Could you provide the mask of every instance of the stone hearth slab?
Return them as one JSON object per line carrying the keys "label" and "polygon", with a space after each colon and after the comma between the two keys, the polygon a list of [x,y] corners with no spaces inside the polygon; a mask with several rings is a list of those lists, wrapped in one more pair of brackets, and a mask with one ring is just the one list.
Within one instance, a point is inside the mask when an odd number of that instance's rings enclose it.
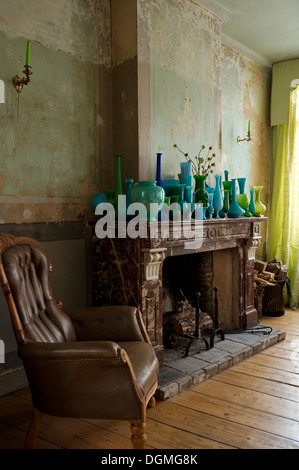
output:
{"label": "stone hearth slab", "polygon": [[[157,399],[164,400],[176,395],[192,385],[197,384],[220,372],[285,339],[286,334],[285,331],[270,328],[265,325],[260,325],[250,330],[225,332],[225,339],[222,341],[217,335],[212,349],[207,350],[203,341],[193,341],[187,357],[183,357],[188,341],[186,338],[178,338],[178,341],[174,349],[165,349],[164,364],[160,370],[156,395]],[[206,340],[210,339],[205,335]]]}

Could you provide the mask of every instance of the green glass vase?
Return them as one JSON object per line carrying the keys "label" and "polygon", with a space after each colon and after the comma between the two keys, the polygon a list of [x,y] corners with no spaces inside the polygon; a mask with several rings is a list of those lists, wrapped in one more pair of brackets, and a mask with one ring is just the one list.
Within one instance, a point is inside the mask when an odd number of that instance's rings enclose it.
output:
{"label": "green glass vase", "polygon": [[207,207],[209,204],[209,197],[207,192],[205,188],[205,180],[207,179],[207,175],[194,175],[195,183],[194,198],[194,202],[197,203],[202,203],[203,207]]}
{"label": "green glass vase", "polygon": [[252,188],[255,192],[255,209],[254,216],[257,217],[261,217],[261,214],[265,212],[266,208],[266,206],[261,202],[260,198],[260,194],[263,187],[264,186],[251,186],[251,190]]}
{"label": "green glass vase", "polygon": [[223,210],[227,218],[227,214],[229,210],[230,200],[230,190],[225,188],[224,193]]}
{"label": "green glass vase", "polygon": [[223,181],[222,183],[224,192],[225,190],[229,190],[229,200],[231,203],[232,199],[232,182],[231,180],[229,181]]}

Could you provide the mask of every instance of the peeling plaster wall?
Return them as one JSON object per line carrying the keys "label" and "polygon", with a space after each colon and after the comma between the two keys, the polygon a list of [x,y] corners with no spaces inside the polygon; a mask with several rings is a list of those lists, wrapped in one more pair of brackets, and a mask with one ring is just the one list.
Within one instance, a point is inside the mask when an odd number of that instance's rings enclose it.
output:
{"label": "peeling plaster wall", "polygon": [[110,0],[94,0],[16,0],[12,2],[5,0],[0,0],[0,17],[1,31],[7,34],[9,39],[14,39],[20,37],[32,40],[56,51],[64,52],[81,60],[98,64],[110,64]]}
{"label": "peeling plaster wall", "polygon": [[[269,209],[270,197],[270,157],[271,153],[270,116],[270,71],[266,68],[256,65],[248,59],[223,45],[222,50],[222,84],[221,88],[222,100],[222,157],[223,169],[229,170],[229,178],[246,177],[246,191],[249,195],[249,185],[262,185],[261,200]],[[257,253],[257,257],[264,258],[267,229],[266,223],[262,223],[262,230],[263,242]],[[248,125],[248,120],[251,120],[252,141],[237,143],[237,136],[243,138],[247,135]],[[267,210],[264,215],[268,214]]]}
{"label": "peeling plaster wall", "polygon": [[[138,181],[139,177],[138,168],[139,168],[138,147],[138,80],[137,65],[138,61],[137,56],[137,7],[136,0],[111,0],[111,36],[112,74],[113,104],[113,155],[121,154],[122,158],[122,181],[126,178],[133,178],[134,182]],[[113,161],[111,166],[115,169],[115,162]],[[126,186],[123,183],[123,192]],[[114,170],[114,182],[116,176]]]}
{"label": "peeling plaster wall", "polygon": [[221,22],[193,2],[176,0],[151,1],[149,6],[144,6],[142,11],[148,22],[150,73],[150,128],[151,178],[155,177],[156,162],[155,157],[156,152],[163,152],[163,178],[177,177],[180,170],[179,162],[185,158],[172,147],[175,143],[186,152],[193,156],[197,154],[202,144],[212,145],[218,154],[218,165],[220,166],[219,150],[218,146],[219,140],[220,106],[219,97],[220,86]]}
{"label": "peeling plaster wall", "polygon": [[[105,152],[105,158],[111,151],[111,117],[105,102],[109,95],[110,39],[110,0],[99,2],[95,0],[18,0],[11,2],[0,0],[0,77],[5,81],[6,95],[5,105],[0,105],[1,139],[0,177],[0,222],[58,222],[78,219],[84,211],[89,210],[90,199],[100,186],[101,151]],[[17,122],[18,96],[10,81],[15,74],[22,76],[26,50],[26,42],[31,39],[31,64],[33,73],[31,83],[25,87],[19,97],[20,112]]]}

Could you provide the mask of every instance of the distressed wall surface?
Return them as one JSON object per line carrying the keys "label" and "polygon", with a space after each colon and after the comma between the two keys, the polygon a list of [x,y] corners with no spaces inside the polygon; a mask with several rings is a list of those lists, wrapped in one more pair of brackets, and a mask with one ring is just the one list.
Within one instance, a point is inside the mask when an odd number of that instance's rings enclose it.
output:
{"label": "distressed wall surface", "polygon": [[[266,68],[255,64],[245,57],[222,45],[221,89],[222,103],[222,161],[223,169],[229,170],[229,178],[246,177],[245,191],[249,195],[249,185],[262,185],[261,200],[268,208],[270,201],[270,160],[271,148],[269,112],[270,108],[270,71]],[[257,257],[264,257],[267,232],[267,223],[262,223],[262,234],[263,238],[261,247],[257,250]],[[252,141],[237,143],[237,136],[244,138],[247,134],[249,119],[251,123],[251,133]]]}
{"label": "distressed wall surface", "polygon": [[[109,1],[56,0],[26,1],[17,0],[13,3],[0,0],[0,39],[1,50],[0,59],[0,74],[6,85],[6,103],[0,107],[1,138],[0,179],[0,222],[22,222],[77,220],[89,207],[90,199],[99,186],[100,149],[109,149],[108,141],[111,137],[109,115],[102,105],[104,101],[100,91],[107,86],[107,71],[110,65],[110,16]],[[15,74],[22,76],[25,61],[26,43],[30,38],[31,44],[32,81],[19,96],[19,117],[17,121],[18,96],[10,81]]]}
{"label": "distressed wall surface", "polygon": [[180,169],[179,163],[182,159],[181,155],[172,148],[175,143],[191,155],[196,155],[202,144],[211,145],[218,151],[218,131],[220,120],[219,94],[220,86],[220,72],[219,61],[221,50],[221,24],[219,20],[194,3],[177,0],[170,1],[164,0],[160,1],[146,2],[139,0],[139,20],[143,20],[143,35],[147,37],[149,43],[148,51],[141,50],[144,56],[141,60],[149,60],[150,91],[150,157],[150,177],[155,178],[155,152],[163,152],[163,178],[176,177]]}
{"label": "distressed wall surface", "polygon": [[[112,0],[110,10],[110,1],[83,0],[34,0],[10,2],[0,0],[1,11],[0,26],[0,71],[6,86],[6,104],[0,106],[1,129],[0,194],[1,222],[61,221],[77,219],[85,211],[94,192],[112,187],[114,183],[114,153],[124,154],[123,178],[133,176],[134,180],[155,177],[156,152],[163,152],[162,169],[164,178],[176,177],[182,157],[173,147],[174,142],[191,155],[195,155],[202,144],[213,145],[218,173],[227,168],[232,176],[247,176],[249,184],[264,184],[263,199],[268,202],[269,123],[268,118],[269,96],[269,73],[221,44],[221,21],[194,2],[178,0]],[[20,94],[20,115],[17,123],[17,94],[11,84],[12,75],[22,74],[27,38],[32,40],[32,83]],[[236,137],[246,133],[248,118],[252,121],[253,141],[236,146]]]}

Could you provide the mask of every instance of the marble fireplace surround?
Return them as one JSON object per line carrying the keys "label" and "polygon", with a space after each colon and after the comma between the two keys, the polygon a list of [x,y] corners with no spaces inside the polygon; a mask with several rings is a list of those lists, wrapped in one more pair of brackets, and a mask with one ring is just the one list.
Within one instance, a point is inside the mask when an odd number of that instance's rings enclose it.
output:
{"label": "marble fireplace surround", "polygon": [[[92,245],[93,305],[135,305],[141,309],[148,334],[162,366],[164,360],[163,327],[163,318],[165,298],[163,294],[163,285],[169,277],[169,272],[180,283],[180,278],[186,287],[192,282],[197,290],[196,272],[202,273],[204,264],[212,269],[208,269],[211,276],[209,283],[212,291],[214,286],[219,286],[219,318],[222,328],[245,330],[256,326],[259,322],[258,313],[254,306],[254,268],[255,252],[261,241],[261,225],[267,218],[212,219],[203,221],[202,230],[203,241],[201,246],[186,250],[185,245],[186,239],[178,223],[171,223],[170,234],[166,239],[161,236],[161,222],[156,229],[155,237],[150,237],[133,239],[126,236],[122,238],[117,237],[100,239],[94,236]],[[203,310],[208,311],[212,301],[211,295],[207,300]],[[150,228],[151,222],[148,222],[148,234]]]}

